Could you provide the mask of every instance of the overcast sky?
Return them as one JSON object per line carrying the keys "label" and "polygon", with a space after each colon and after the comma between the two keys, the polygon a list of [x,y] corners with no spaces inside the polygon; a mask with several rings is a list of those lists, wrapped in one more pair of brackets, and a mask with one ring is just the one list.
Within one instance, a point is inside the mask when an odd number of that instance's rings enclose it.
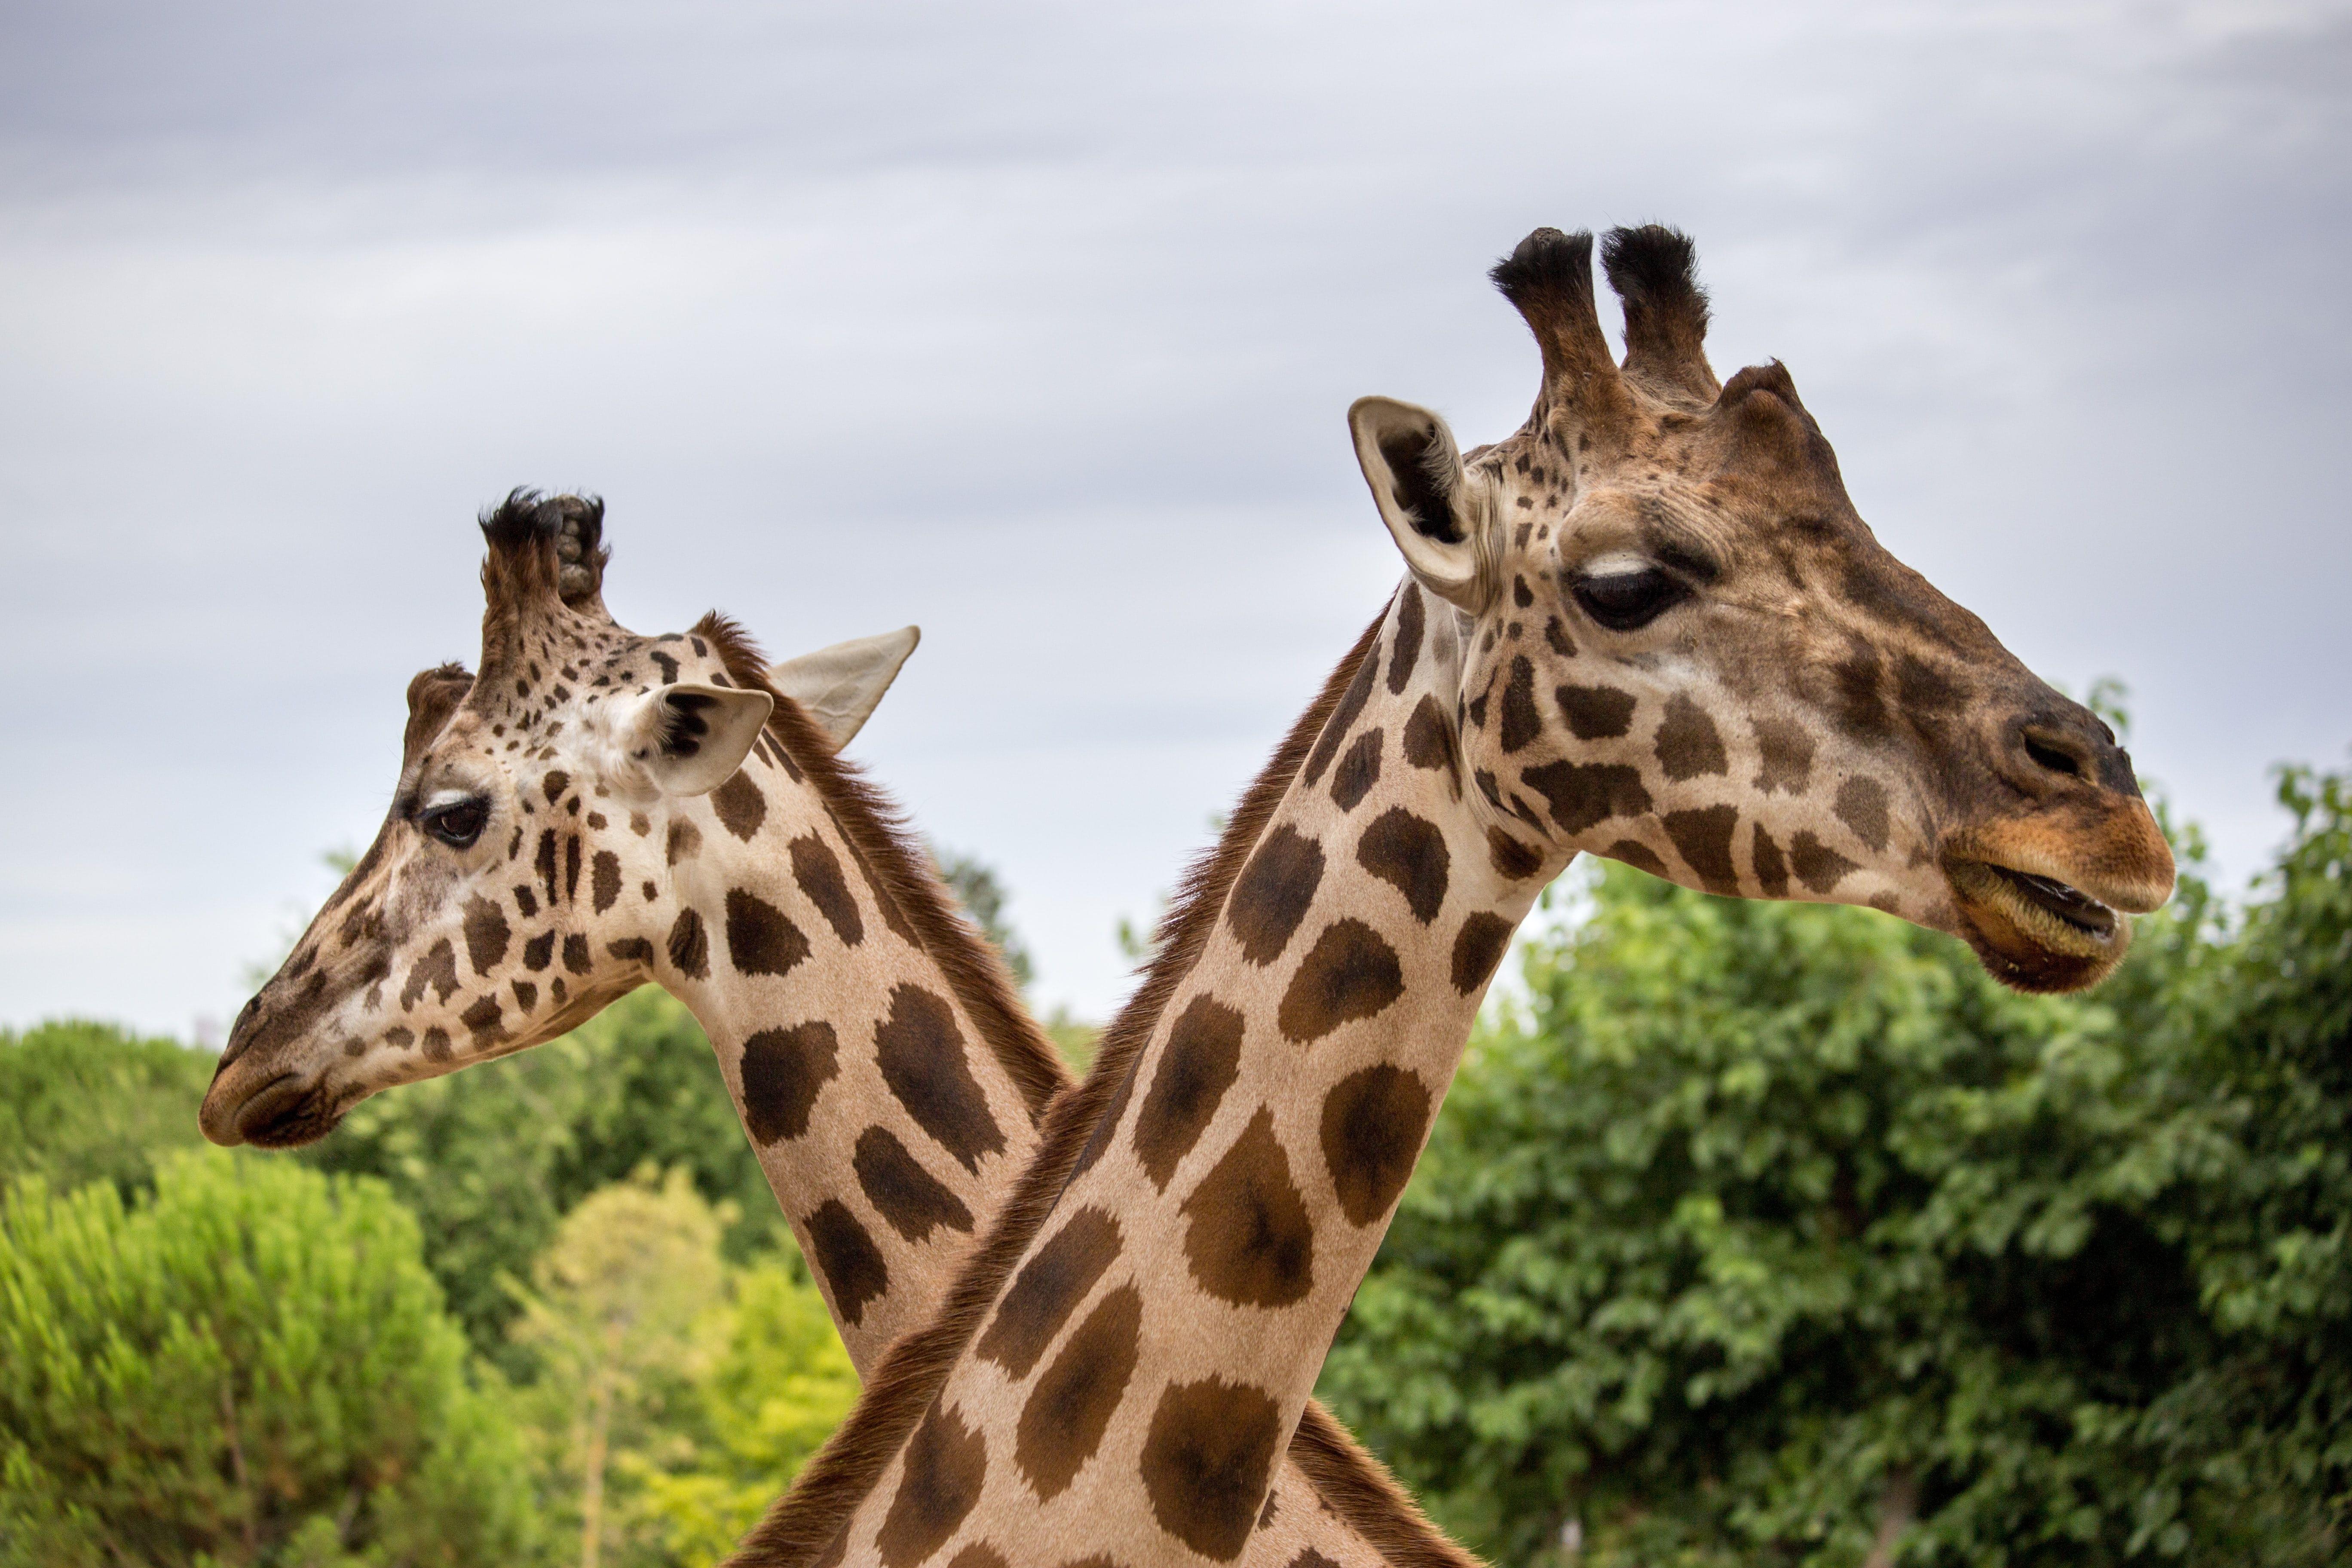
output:
{"label": "overcast sky", "polygon": [[1376,391],[1439,407],[1468,445],[1516,427],[1537,386],[1534,349],[1482,271],[1530,228],[1664,219],[1695,234],[1717,306],[1716,365],[1784,359],[1879,536],[2059,683],[2130,682],[2140,772],[2207,827],[2232,879],[2259,868],[2283,831],[2266,773],[2281,758],[2342,765],[2352,730],[2347,374],[2352,168],[2352,11],[2338,4],[1340,5],[281,5],[115,0],[7,10],[0,23],[0,1023],[75,1012],[183,1034],[235,1012],[246,982],[332,886],[320,853],[371,837],[395,775],[405,678],[478,646],[477,509],[515,484],[594,489],[608,498],[609,602],[625,625],[656,633],[721,606],[781,654],[916,621],[925,644],[856,750],[937,841],[996,863],[1039,966],[1038,999],[1101,1016],[1125,989],[1115,921],[1144,916],[1400,571],[1349,456],[1343,409]]}

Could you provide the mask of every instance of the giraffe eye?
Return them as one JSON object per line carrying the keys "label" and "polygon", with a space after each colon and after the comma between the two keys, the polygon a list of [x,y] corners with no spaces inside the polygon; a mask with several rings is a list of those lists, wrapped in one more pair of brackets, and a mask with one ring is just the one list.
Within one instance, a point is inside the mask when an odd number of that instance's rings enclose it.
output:
{"label": "giraffe eye", "polygon": [[421,816],[421,825],[428,834],[450,847],[460,849],[469,848],[479,837],[488,816],[488,803],[481,797],[469,797],[427,809]]}
{"label": "giraffe eye", "polygon": [[1633,571],[1613,573],[1580,578],[1573,585],[1572,594],[1585,612],[1604,627],[1621,632],[1639,629],[1689,596],[1689,590],[1681,581],[1656,566]]}

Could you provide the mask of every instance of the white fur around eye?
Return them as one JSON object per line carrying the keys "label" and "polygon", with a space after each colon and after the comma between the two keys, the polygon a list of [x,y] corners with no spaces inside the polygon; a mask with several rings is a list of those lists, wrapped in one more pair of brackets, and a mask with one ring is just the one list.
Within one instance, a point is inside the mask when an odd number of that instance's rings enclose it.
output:
{"label": "white fur around eye", "polygon": [[1607,553],[1582,563],[1577,569],[1576,575],[1585,578],[1601,578],[1634,575],[1654,570],[1656,564],[1644,555],[1633,552],[1620,551]]}
{"label": "white fur around eye", "polygon": [[461,788],[447,788],[433,793],[423,804],[422,809],[426,812],[440,810],[477,798],[477,792]]}

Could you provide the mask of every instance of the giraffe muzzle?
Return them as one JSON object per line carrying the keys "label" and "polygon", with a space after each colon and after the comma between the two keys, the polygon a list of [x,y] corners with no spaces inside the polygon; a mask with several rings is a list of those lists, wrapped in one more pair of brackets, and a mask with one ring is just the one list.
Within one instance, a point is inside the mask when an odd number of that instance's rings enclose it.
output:
{"label": "giraffe muzzle", "polygon": [[245,1144],[275,1149],[299,1147],[317,1141],[333,1129],[341,1118],[341,1110],[322,1083],[293,1072],[283,1072],[240,1094],[233,1072],[215,1079],[200,1111],[200,1124],[207,1140],[223,1146]]}

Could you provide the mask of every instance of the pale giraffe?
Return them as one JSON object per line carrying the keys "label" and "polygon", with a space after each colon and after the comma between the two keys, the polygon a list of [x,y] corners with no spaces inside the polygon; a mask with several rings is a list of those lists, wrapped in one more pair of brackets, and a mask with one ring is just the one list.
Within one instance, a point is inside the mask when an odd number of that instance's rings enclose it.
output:
{"label": "pale giraffe", "polygon": [[[862,1376],[898,1334],[927,1321],[1038,1145],[1038,1113],[1070,1080],[1005,982],[993,951],[959,917],[879,795],[835,753],[862,725],[914,645],[913,630],[838,646],[766,670],[738,631],[712,616],[687,634],[646,639],[623,631],[604,610],[601,505],[519,494],[490,516],[482,676],[445,665],[413,680],[400,783],[378,839],[238,1021],[202,1114],[213,1140],[283,1147],[320,1138],[367,1094],[514,1053],[573,1026],[639,983],[660,983],[686,1002],[710,1036],[736,1107]],[[1468,1565],[1336,1424],[1315,1411],[1276,1486],[1295,1505],[1298,1538],[1335,1563],[1370,1564],[1382,1541],[1403,1561]]]}
{"label": "pale giraffe", "polygon": [[1831,450],[1777,363],[1717,384],[1701,352],[1706,312],[1682,237],[1654,227],[1611,234],[1603,261],[1626,310],[1628,354],[1615,363],[1592,302],[1590,236],[1538,230],[1493,275],[1537,336],[1545,374],[1532,416],[1517,434],[1463,457],[1436,415],[1380,398],[1350,410],[1358,458],[1411,574],[1249,793],[1171,917],[1163,955],[1108,1037],[1090,1081],[1050,1116],[1043,1152],[939,1322],[897,1347],[846,1426],[734,1559],[743,1564],[1123,1565],[1238,1561],[1268,1526],[1267,1481],[1416,1159],[1493,972],[1536,894],[1580,851],[1603,854],[1714,893],[1867,904],[1965,939],[1996,976],[2020,989],[2077,989],[2107,973],[2129,941],[2119,910],[2147,911],[2169,896],[2173,862],[2123,755],[2098,720],[2028,673],[1982,626],[1881,549],[1846,499]]}

